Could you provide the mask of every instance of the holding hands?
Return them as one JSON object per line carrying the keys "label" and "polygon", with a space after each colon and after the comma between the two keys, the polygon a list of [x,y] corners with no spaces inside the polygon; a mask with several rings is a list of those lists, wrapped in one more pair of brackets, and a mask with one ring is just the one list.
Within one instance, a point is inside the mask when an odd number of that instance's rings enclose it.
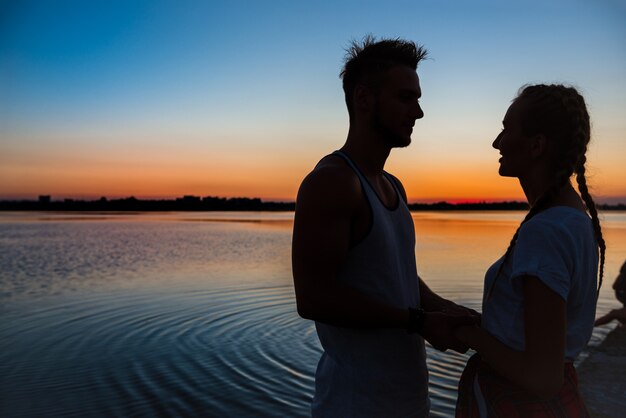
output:
{"label": "holding hands", "polygon": [[480,321],[481,317],[479,313],[471,309],[458,305],[453,302],[444,299],[436,311],[430,311],[425,313],[424,327],[422,335],[434,348],[441,351],[445,351],[451,349],[460,353],[465,353],[469,348],[468,344],[457,336],[456,330],[463,328],[469,328],[480,325]]}

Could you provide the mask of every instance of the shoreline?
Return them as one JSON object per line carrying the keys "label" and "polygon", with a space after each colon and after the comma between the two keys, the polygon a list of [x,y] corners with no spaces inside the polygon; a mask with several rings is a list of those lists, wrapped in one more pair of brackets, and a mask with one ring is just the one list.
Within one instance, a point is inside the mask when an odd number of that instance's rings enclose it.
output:
{"label": "shoreline", "polygon": [[[210,196],[203,197],[189,195],[174,199],[138,199],[133,196],[125,198],[109,199],[105,197],[95,200],[82,200],[74,199],[52,200],[51,195],[42,195],[36,200],[6,200],[0,199],[0,211],[78,211],[82,212],[123,211],[143,212],[178,211],[294,211],[296,207],[295,201],[265,201],[260,198],[236,197],[229,198]],[[517,201],[499,201],[489,202],[485,201],[452,203],[445,201],[426,203],[413,202],[407,204],[411,212],[430,211],[453,212],[460,211],[525,211],[529,209],[527,202]],[[596,205],[599,211],[605,212],[618,211],[626,211],[626,203]]]}
{"label": "shoreline", "polygon": [[589,355],[580,365],[577,370],[580,383],[580,389],[590,414],[594,418],[622,418],[626,407],[626,326],[618,326],[613,329],[599,345],[589,347]]}

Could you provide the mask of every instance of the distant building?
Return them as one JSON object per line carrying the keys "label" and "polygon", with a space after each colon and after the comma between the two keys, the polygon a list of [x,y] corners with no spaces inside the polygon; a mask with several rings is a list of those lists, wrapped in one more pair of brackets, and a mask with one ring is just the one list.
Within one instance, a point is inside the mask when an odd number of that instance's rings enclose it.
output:
{"label": "distant building", "polygon": [[46,204],[50,203],[51,199],[51,196],[49,195],[40,195],[38,198],[38,202],[42,204]]}

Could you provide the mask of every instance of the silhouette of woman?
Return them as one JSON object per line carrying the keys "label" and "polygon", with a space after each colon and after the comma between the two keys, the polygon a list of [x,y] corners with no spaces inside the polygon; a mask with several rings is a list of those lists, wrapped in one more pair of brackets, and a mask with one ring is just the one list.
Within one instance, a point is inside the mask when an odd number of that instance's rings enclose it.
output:
{"label": "silhouette of woman", "polygon": [[[602,282],[605,253],[605,245],[594,202],[588,191],[585,175],[586,151],[590,138],[590,122],[584,99],[574,88],[561,85],[529,85],[522,89],[505,114],[502,131],[492,144],[501,154],[499,172],[501,176],[518,178],[530,206],[530,210],[515,233],[504,255],[486,272],[482,325],[456,328],[456,336],[477,352],[468,362],[459,384],[456,417],[541,417],[546,416],[580,417],[589,416],[580,394],[573,362],[590,338],[594,323],[597,294]],[[574,173],[578,186],[578,194],[569,180]]]}

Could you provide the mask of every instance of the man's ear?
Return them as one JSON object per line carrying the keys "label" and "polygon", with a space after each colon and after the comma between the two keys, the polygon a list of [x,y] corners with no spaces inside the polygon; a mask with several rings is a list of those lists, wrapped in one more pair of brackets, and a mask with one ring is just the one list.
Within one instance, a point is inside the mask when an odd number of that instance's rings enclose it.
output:
{"label": "man's ear", "polygon": [[548,148],[548,141],[545,135],[541,134],[536,134],[531,139],[531,156],[535,158],[541,158],[547,154]]}
{"label": "man's ear", "polygon": [[374,99],[373,94],[370,88],[364,85],[357,85],[354,92],[354,101],[355,107],[359,109],[362,112],[369,113],[372,108],[374,103]]}

